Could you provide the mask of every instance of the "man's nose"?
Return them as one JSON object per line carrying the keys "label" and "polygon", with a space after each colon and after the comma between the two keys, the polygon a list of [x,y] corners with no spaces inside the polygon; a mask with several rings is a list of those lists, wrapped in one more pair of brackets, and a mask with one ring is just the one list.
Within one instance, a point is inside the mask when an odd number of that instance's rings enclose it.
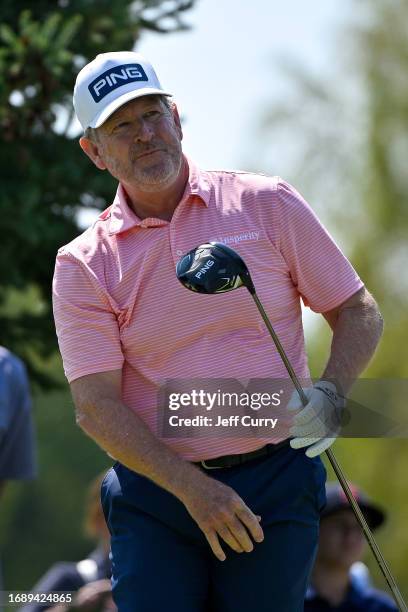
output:
{"label": "man's nose", "polygon": [[151,125],[146,121],[142,119],[139,123],[136,129],[135,140],[142,142],[149,142],[151,139],[153,135],[153,129]]}

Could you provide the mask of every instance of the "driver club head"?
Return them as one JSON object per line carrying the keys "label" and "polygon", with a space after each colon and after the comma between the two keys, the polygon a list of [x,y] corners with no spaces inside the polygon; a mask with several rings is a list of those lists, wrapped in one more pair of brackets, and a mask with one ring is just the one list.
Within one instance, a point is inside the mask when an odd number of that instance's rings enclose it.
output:
{"label": "driver club head", "polygon": [[209,242],[198,246],[187,253],[181,258],[176,267],[177,278],[185,287],[192,291],[205,294],[224,293],[245,286],[254,295],[255,289],[246,265],[240,256],[231,248],[221,243]]}

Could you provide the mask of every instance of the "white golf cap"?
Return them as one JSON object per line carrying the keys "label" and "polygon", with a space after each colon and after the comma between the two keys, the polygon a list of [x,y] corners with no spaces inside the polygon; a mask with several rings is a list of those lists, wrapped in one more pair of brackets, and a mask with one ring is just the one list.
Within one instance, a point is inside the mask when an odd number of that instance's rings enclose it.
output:
{"label": "white golf cap", "polygon": [[156,94],[170,96],[171,94],[164,91],[151,64],[140,53],[123,51],[125,52],[111,52],[97,55],[95,59],[83,67],[77,77],[74,89],[73,102],[77,117],[84,130],[88,127],[96,128],[102,125],[108,118],[115,111],[121,106],[131,100],[142,96]]}

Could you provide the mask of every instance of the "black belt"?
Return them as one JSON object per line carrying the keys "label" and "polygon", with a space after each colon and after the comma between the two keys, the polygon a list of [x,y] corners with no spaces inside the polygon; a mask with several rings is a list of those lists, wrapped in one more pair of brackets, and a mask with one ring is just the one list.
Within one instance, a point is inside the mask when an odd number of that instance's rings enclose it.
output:
{"label": "black belt", "polygon": [[226,455],[206,460],[196,462],[192,462],[198,466],[205,469],[216,469],[232,467],[243,464],[263,456],[274,454],[276,452],[281,448],[289,446],[290,439],[288,438],[276,444],[268,444],[265,446],[250,452],[241,454]]}

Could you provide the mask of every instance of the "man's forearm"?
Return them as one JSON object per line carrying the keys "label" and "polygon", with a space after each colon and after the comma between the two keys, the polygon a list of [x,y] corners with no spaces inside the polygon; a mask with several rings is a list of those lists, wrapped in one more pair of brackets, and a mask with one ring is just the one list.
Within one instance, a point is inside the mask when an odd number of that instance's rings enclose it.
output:
{"label": "man's forearm", "polygon": [[219,537],[237,553],[253,551],[254,543],[263,541],[263,532],[259,523],[261,517],[255,515],[252,511],[232,488],[221,482],[208,476],[195,466],[181,458],[156,437],[139,417],[114,397],[97,400],[97,402],[82,401],[78,416],[78,422],[85,432],[113,457],[132,470],[145,476],[161,487],[178,497],[205,536],[215,556],[222,562],[227,556],[220,543]]}
{"label": "man's forearm", "polygon": [[373,356],[382,334],[383,326],[383,320],[375,301],[372,299],[366,303],[357,307],[345,308],[340,311],[333,330],[333,335],[329,360],[322,375],[322,379],[336,381],[344,394],[348,392],[353,383],[364,370]]}
{"label": "man's forearm", "polygon": [[125,405],[114,399],[103,399],[98,402],[97,407],[89,404],[77,412],[77,424],[102,448],[111,456],[130,469],[149,478],[158,485],[169,491],[182,500],[184,496],[188,491],[189,485],[194,479],[207,478],[202,472],[190,463],[184,460],[154,435],[141,418]]}

